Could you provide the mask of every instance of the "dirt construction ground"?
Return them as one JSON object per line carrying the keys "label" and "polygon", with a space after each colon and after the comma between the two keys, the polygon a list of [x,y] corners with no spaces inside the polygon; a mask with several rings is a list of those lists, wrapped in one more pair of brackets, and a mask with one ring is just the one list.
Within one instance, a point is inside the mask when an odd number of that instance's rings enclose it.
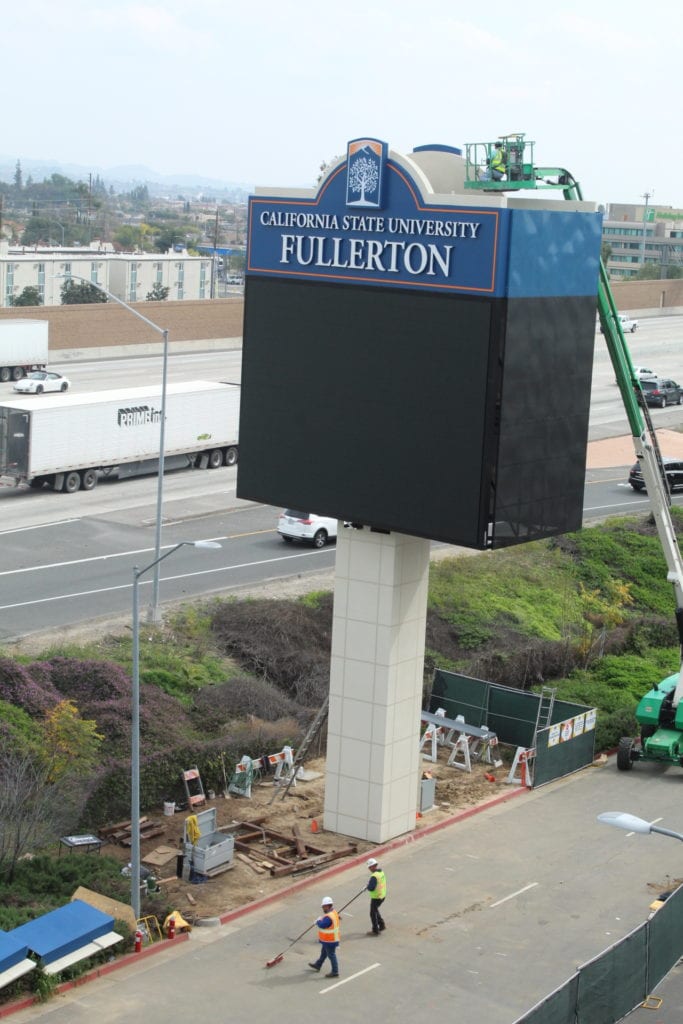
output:
{"label": "dirt construction ground", "polygon": [[[310,871],[277,877],[270,875],[268,854],[277,850],[278,842],[268,835],[250,846],[259,859],[250,864],[236,855],[230,869],[207,880],[198,882],[183,881],[176,877],[176,857],[172,852],[181,850],[187,810],[166,817],[161,808],[159,815],[147,815],[164,828],[164,832],[142,842],[141,863],[152,868],[147,859],[167,859],[165,864],[152,867],[160,882],[161,893],[147,898],[142,912],[156,914],[169,905],[178,910],[190,924],[200,919],[214,918],[280,891],[316,873]],[[293,828],[297,828],[302,841],[326,852],[343,849],[352,844],[357,854],[374,850],[373,844],[324,831],[322,826],[325,776],[325,763],[323,758],[307,762],[305,775],[312,777],[290,787],[287,796],[275,795],[271,775],[252,788],[252,798],[219,794],[196,811],[215,808],[219,830],[237,821],[258,821],[263,828],[293,839]],[[450,749],[441,747],[437,764],[423,761],[423,770],[431,771],[436,783],[435,807],[416,817],[416,830],[432,825],[489,800],[513,788],[505,782],[510,768],[473,763],[471,773],[445,765]],[[129,848],[108,843],[102,851],[127,863],[130,856]],[[321,865],[317,870],[324,870],[340,860]],[[160,848],[167,852],[154,855]]]}

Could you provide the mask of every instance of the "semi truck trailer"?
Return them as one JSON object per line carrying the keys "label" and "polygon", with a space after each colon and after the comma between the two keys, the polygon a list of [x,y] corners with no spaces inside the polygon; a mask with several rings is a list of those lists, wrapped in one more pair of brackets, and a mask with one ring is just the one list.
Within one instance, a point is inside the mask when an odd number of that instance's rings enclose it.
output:
{"label": "semi truck trailer", "polygon": [[[0,476],[12,479],[17,486],[23,483],[35,488],[47,487],[59,492],[73,493],[81,489],[91,491],[102,477],[122,478],[156,471],[159,465],[162,406],[161,385],[86,393],[56,394],[9,400],[0,405]],[[237,463],[240,388],[237,384],[194,381],[167,385],[164,448],[164,470],[183,467],[216,468]]]}
{"label": "semi truck trailer", "polygon": [[0,380],[4,382],[20,379],[32,370],[43,370],[48,364],[48,339],[49,321],[25,319],[0,320]]}

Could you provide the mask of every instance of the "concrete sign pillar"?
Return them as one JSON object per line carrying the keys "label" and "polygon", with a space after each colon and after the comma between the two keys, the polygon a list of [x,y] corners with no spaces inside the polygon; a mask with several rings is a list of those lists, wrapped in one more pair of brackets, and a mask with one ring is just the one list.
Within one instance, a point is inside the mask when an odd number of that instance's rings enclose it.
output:
{"label": "concrete sign pillar", "polygon": [[328,728],[324,828],[378,844],[415,828],[420,765],[419,726],[422,693],[430,544],[427,540],[394,533],[386,534],[365,529],[340,528],[337,545]]}

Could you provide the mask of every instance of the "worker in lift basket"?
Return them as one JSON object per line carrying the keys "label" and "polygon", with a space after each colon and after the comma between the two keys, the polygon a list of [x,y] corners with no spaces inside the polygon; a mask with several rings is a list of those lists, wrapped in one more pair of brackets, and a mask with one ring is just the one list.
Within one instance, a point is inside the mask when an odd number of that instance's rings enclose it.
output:
{"label": "worker in lift basket", "polygon": [[491,180],[498,181],[502,180],[506,172],[506,155],[501,143],[497,141],[494,146],[494,153],[490,160]]}
{"label": "worker in lift basket", "polygon": [[321,951],[317,961],[308,965],[318,972],[325,960],[329,958],[331,971],[325,977],[332,978],[339,977],[337,954],[337,949],[339,945],[340,931],[340,916],[333,908],[333,900],[326,896],[322,901],[322,916],[317,919],[315,923],[318,928],[318,938],[321,945]]}

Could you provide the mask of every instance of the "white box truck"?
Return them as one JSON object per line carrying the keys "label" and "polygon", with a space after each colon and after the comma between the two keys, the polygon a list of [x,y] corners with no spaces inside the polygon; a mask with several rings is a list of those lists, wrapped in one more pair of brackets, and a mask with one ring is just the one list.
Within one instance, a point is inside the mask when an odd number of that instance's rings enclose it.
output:
{"label": "white box truck", "polygon": [[45,369],[48,363],[48,339],[49,321],[25,319],[0,320],[0,380],[4,382],[20,379],[32,370]]}
{"label": "white box truck", "polygon": [[[56,491],[71,493],[94,488],[101,476],[124,477],[153,472],[158,469],[160,447],[161,385],[87,393],[54,394],[6,401],[0,407],[0,475],[35,488],[49,487]],[[209,468],[235,464],[238,457],[239,385],[201,381],[167,385],[164,455],[164,470],[186,466]]]}

